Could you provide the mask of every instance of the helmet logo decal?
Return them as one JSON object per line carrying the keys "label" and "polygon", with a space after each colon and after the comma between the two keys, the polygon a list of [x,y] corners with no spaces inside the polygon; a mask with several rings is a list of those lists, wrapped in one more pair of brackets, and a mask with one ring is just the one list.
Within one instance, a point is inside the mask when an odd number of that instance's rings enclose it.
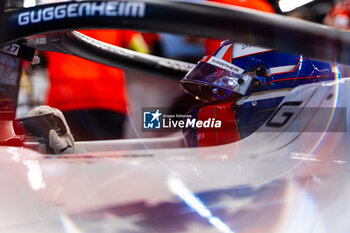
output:
{"label": "helmet logo decal", "polygon": [[236,74],[241,74],[245,71],[239,67],[224,60],[216,58],[217,57],[212,57],[206,62],[210,64],[226,70],[230,72],[232,72]]}
{"label": "helmet logo decal", "polygon": [[243,44],[242,46],[242,50],[246,49],[246,48],[250,46],[247,44]]}

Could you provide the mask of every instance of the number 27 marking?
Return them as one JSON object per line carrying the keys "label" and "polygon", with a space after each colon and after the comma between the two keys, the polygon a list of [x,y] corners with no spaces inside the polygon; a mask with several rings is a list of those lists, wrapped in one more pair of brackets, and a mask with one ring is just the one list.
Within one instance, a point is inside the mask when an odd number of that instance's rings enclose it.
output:
{"label": "number 27 marking", "polygon": [[20,46],[17,44],[12,44],[4,46],[1,50],[9,54],[17,56],[19,51]]}

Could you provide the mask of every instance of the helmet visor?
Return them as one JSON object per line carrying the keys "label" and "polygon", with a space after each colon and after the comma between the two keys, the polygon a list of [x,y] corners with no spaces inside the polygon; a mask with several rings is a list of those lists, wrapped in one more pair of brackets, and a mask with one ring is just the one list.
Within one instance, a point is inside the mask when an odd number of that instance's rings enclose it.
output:
{"label": "helmet visor", "polygon": [[221,59],[213,57],[206,57],[196,65],[180,82],[184,89],[191,94],[195,96],[205,100],[220,100],[225,99],[230,96],[236,93],[243,95],[245,94],[249,86],[251,81],[251,77],[250,73],[243,73],[243,69]]}

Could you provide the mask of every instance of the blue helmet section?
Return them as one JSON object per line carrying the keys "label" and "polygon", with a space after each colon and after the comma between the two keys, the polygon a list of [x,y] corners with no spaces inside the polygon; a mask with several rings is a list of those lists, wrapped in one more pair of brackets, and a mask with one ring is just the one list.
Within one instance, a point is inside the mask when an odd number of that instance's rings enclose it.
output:
{"label": "blue helmet section", "polygon": [[[242,68],[246,71],[251,71],[255,70],[259,67],[263,67],[270,71],[266,76],[262,77],[255,76],[257,79],[262,81],[261,87],[250,87],[247,92],[246,96],[259,94],[259,92],[265,93],[277,91],[285,89],[291,89],[297,86],[312,83],[324,81],[333,80],[336,78],[336,73],[333,72],[331,63],[317,61],[305,58],[301,55],[299,56],[287,54],[275,51],[268,51],[266,52],[258,53],[236,58],[232,60],[232,63]],[[257,130],[267,120],[282,101],[284,97],[273,97],[249,102],[245,102],[237,106],[236,113],[236,120],[240,138],[245,138]],[[333,69],[337,69],[335,66]]]}
{"label": "blue helmet section", "polygon": [[299,56],[287,54],[275,51],[268,51],[250,55],[249,55],[233,59],[232,63],[247,71],[253,71],[260,67],[265,68],[268,72],[266,76],[262,77],[254,76],[263,83],[260,88],[251,87],[246,94],[248,96],[255,92],[266,91],[271,91],[279,89],[292,88],[300,85],[322,81],[333,80],[336,74],[332,72],[332,68],[330,64],[325,62],[315,61],[305,58],[301,55]]}

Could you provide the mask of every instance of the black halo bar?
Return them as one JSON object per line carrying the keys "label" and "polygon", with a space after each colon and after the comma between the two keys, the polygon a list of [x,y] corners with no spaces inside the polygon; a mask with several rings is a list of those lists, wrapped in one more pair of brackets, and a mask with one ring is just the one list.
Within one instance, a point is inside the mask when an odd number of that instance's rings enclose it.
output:
{"label": "black halo bar", "polygon": [[7,12],[4,21],[4,27],[1,31],[5,33],[0,43],[9,42],[32,35],[43,34],[54,31],[94,28],[114,28],[153,32],[163,32],[204,37],[233,40],[276,49],[289,53],[300,54],[321,60],[334,61],[350,65],[349,51],[350,47],[350,33],[333,28],[279,15],[264,13],[238,7],[215,4],[199,4],[183,2],[156,0],[148,1],[98,1],[66,2],[39,6]]}
{"label": "black halo bar", "polygon": [[171,59],[140,53],[101,42],[90,37],[84,35],[76,31],[73,31],[66,34],[60,41],[56,43],[56,48],[60,49],[60,48],[64,49],[62,52],[68,53],[97,62],[114,67],[128,70],[132,70],[155,76],[179,80],[185,76],[187,72],[191,70],[194,66],[194,64]]}
{"label": "black halo bar", "polygon": [[113,67],[159,77],[178,80],[182,78],[193,68],[195,64],[157,56],[141,53],[99,41],[83,34],[77,31],[70,31],[66,32],[49,34],[44,37],[29,38],[26,42],[26,46],[42,51],[47,51],[58,52],[73,55]]}

